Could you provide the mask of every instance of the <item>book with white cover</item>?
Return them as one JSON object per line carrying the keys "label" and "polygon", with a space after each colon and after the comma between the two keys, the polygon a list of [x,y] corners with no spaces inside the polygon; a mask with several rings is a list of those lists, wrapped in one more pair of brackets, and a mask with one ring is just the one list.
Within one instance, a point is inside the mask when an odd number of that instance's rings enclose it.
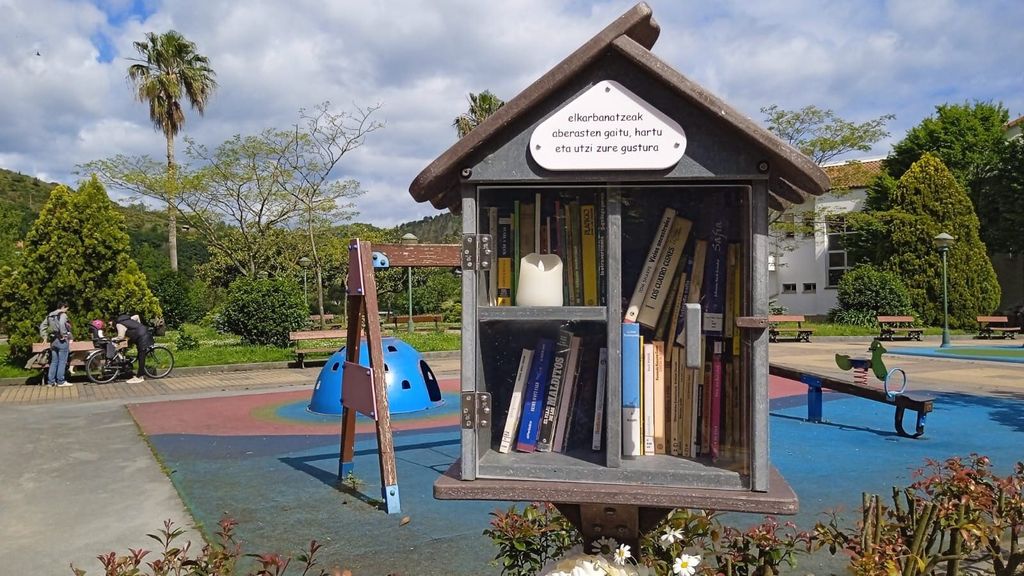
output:
{"label": "book with white cover", "polygon": [[499,453],[509,453],[515,439],[523,404],[523,391],[529,376],[533,355],[533,350],[524,348],[514,384],[507,417],[499,449]]}

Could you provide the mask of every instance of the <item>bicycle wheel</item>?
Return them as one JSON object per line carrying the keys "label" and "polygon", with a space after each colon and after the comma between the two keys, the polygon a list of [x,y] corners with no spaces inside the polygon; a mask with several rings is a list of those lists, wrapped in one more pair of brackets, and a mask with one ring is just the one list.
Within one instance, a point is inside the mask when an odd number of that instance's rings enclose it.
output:
{"label": "bicycle wheel", "polygon": [[171,350],[162,345],[154,345],[147,352],[144,370],[147,376],[157,379],[167,376],[173,368],[174,364],[174,358]]}
{"label": "bicycle wheel", "polygon": [[120,369],[108,361],[103,351],[94,351],[87,357],[85,365],[87,377],[92,382],[98,384],[103,384],[108,383],[115,379],[119,373]]}

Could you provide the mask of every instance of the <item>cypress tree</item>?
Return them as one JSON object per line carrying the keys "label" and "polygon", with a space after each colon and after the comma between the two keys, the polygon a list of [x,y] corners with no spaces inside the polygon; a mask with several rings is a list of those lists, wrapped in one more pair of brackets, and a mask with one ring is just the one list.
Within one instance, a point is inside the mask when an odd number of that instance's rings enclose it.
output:
{"label": "cypress tree", "polygon": [[975,324],[975,316],[993,313],[1000,300],[1000,288],[992,265],[979,234],[979,221],[971,201],[964,187],[936,155],[926,153],[901,176],[889,193],[888,210],[871,211],[850,220],[861,234],[852,244],[859,247],[857,253],[880,267],[897,273],[907,286],[913,307],[922,322],[931,325],[941,325],[943,321],[942,257],[933,244],[934,237],[943,231],[956,238],[947,255],[949,322],[951,327],[969,327]]}
{"label": "cypress tree", "polygon": [[144,275],[130,256],[130,243],[123,218],[116,210],[99,181],[93,178],[82,183],[76,192],[63,185],[55,188],[26,236],[23,258],[15,269],[5,269],[4,279],[0,284],[0,322],[8,332],[12,358],[26,357],[30,353],[31,343],[39,340],[38,324],[60,300],[68,301],[75,339],[88,339],[88,321],[99,318],[109,321],[121,312],[139,313],[145,320],[153,320],[161,316],[160,304],[149,289]]}

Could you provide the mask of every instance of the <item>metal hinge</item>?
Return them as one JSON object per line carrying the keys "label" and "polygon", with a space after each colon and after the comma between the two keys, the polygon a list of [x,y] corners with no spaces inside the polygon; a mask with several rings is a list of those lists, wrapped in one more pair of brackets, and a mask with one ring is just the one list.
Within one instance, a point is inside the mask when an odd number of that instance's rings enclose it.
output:
{"label": "metal hinge", "polygon": [[462,392],[461,397],[462,429],[489,429],[491,426],[491,397],[489,393],[484,393]]}
{"label": "metal hinge", "polygon": [[492,269],[492,265],[494,254],[492,240],[492,236],[488,234],[463,234],[461,253],[462,259],[462,270],[469,270],[488,271]]}

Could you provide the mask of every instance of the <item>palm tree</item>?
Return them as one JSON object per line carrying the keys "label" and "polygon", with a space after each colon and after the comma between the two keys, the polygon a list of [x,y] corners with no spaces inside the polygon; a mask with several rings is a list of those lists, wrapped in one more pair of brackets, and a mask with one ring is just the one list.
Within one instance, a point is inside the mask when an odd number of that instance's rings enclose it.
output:
{"label": "palm tree", "polygon": [[462,114],[455,118],[453,125],[456,129],[460,138],[464,137],[468,133],[505,104],[505,102],[489,91],[486,90],[478,94],[469,93],[468,97],[470,104],[467,113]]}
{"label": "palm tree", "polygon": [[208,58],[198,53],[196,45],[172,29],[164,34],[147,33],[145,41],[132,43],[141,57],[131,59],[134,63],[128,67],[128,78],[134,87],[137,100],[148,103],[150,118],[157,130],[162,131],[166,139],[167,169],[167,187],[165,191],[169,226],[168,239],[171,270],[177,271],[176,214],[173,201],[175,186],[174,138],[184,126],[185,118],[181,103],[186,98],[191,106],[202,115],[209,99],[217,85],[214,79],[215,73],[211,67]]}

